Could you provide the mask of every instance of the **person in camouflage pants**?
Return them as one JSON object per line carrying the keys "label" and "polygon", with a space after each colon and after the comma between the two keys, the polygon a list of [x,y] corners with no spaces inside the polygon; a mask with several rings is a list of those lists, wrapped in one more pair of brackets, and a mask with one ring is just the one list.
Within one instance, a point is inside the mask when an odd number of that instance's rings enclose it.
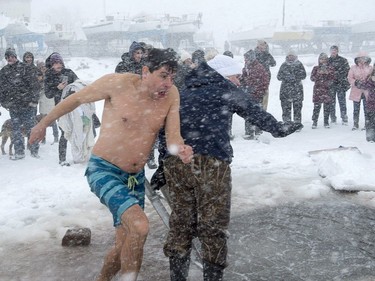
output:
{"label": "person in camouflage pants", "polygon": [[164,247],[164,254],[169,257],[171,281],[186,281],[188,276],[193,238],[198,237],[202,245],[201,250],[204,281],[223,281],[224,270],[227,266],[227,253],[228,227],[230,219],[231,187],[231,172],[230,165],[233,155],[233,150],[230,143],[229,129],[231,124],[230,117],[235,113],[257,126],[262,130],[269,132],[275,137],[283,137],[302,127],[302,125],[291,122],[287,124],[278,121],[254,102],[238,87],[239,83],[238,75],[242,73],[243,65],[230,57],[222,55],[218,55],[208,62],[202,62],[188,73],[184,82],[185,86],[180,93],[180,116],[181,134],[185,142],[193,148],[194,154],[192,162],[188,164],[184,164],[173,155],[173,149],[169,150],[169,156],[166,150],[166,145],[161,136],[159,148],[160,154],[167,157],[162,157],[166,182],[170,190],[170,198],[172,213],[170,219],[170,228],[168,237]]}
{"label": "person in camouflage pants", "polygon": [[169,186],[169,192],[171,200],[171,209],[173,210],[170,217],[170,231],[164,249],[165,255],[170,256],[178,254],[174,249],[178,248],[180,253],[190,253],[193,238],[199,237],[202,245],[202,259],[211,263],[226,267],[228,228],[230,217],[231,189],[231,170],[229,164],[225,162],[209,156],[195,155],[190,165],[181,165],[181,161],[175,156],[168,157],[164,163],[164,173]]}

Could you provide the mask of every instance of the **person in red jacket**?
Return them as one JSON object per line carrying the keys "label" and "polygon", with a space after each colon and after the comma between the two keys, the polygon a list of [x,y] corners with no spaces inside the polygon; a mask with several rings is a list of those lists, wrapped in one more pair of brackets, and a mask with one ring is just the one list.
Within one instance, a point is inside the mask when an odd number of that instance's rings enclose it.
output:
{"label": "person in red jacket", "polygon": [[[256,103],[262,106],[263,98],[266,94],[268,90],[270,78],[268,73],[265,68],[256,58],[254,50],[250,50],[244,54],[245,64],[240,81],[241,85],[245,92],[249,94],[251,99]],[[262,133],[258,128],[247,121],[245,121],[245,139],[255,139]]]}
{"label": "person in red jacket", "polygon": [[313,68],[310,79],[314,82],[313,93],[313,100],[314,106],[312,118],[313,122],[312,128],[316,130],[319,114],[323,103],[324,125],[325,128],[330,128],[329,123],[329,117],[331,109],[332,100],[332,96],[330,93],[330,88],[334,80],[335,76],[335,72],[333,68],[328,65],[328,55],[325,53],[321,53],[319,56],[319,64]]}

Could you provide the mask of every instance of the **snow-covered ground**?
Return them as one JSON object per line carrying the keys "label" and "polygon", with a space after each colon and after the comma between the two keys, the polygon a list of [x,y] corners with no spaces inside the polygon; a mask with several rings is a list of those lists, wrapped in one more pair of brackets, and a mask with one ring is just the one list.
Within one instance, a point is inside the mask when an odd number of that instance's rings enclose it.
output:
{"label": "snow-covered ground", "polygon": [[[303,110],[303,119],[304,129],[300,132],[281,139],[276,139],[264,132],[258,140],[243,140],[244,121],[235,114],[233,124],[233,132],[236,137],[232,142],[235,157],[232,166],[233,188],[233,214],[266,206],[274,206],[297,200],[312,200],[328,196],[332,190],[331,185],[341,188],[362,188],[375,191],[375,178],[374,167],[375,144],[366,142],[365,131],[351,131],[352,119],[352,102],[348,102],[349,126],[333,125],[328,129],[323,128],[322,113],[316,130],[311,129],[312,101],[312,83],[309,78],[312,67],[317,61],[317,55],[299,56],[306,68],[308,77],[304,82],[305,98]],[[10,161],[7,155],[0,155],[0,180],[1,184],[0,211],[0,257],[4,254],[2,245],[41,242],[53,239],[60,240],[68,228],[75,226],[90,227],[104,224],[110,226],[112,218],[107,210],[90,191],[84,175],[85,165],[73,165],[69,167],[61,167],[58,163],[57,144],[50,145],[53,139],[51,127],[47,130],[47,144],[40,146],[40,160],[27,156],[23,161]],[[115,58],[92,59],[88,58],[65,59],[66,65],[77,73],[80,78],[89,82],[113,71],[119,59]],[[278,94],[280,85],[275,76],[285,57],[277,57],[277,66],[272,69],[272,79],[270,89],[269,110],[277,119],[281,120],[281,108]],[[375,192],[369,191],[361,191],[349,197],[353,202],[375,208]],[[344,151],[309,155],[309,151],[331,148],[336,148],[340,146],[348,147],[357,146],[361,153],[354,151]],[[0,125],[9,117],[8,112],[1,107]],[[102,102],[97,102],[97,110],[99,117],[102,110]],[[364,118],[361,112],[360,127],[364,127]],[[151,177],[152,171],[147,170],[147,176]],[[354,58],[348,57],[351,65]],[[69,151],[67,160],[72,160]],[[323,179],[319,174],[326,176]]]}

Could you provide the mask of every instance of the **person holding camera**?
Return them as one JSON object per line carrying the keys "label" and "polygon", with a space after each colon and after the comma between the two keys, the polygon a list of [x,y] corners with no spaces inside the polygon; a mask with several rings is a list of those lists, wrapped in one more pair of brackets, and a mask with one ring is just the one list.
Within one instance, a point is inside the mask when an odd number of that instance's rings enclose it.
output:
{"label": "person holding camera", "polygon": [[333,68],[328,65],[328,55],[325,53],[320,53],[318,60],[318,65],[313,67],[310,78],[314,82],[313,93],[313,101],[314,105],[312,118],[313,122],[312,129],[316,129],[317,125],[318,119],[322,105],[323,103],[324,126],[326,129],[330,128],[329,121],[329,116],[331,111],[332,97],[330,93],[330,89],[334,80],[335,76],[335,72]]}

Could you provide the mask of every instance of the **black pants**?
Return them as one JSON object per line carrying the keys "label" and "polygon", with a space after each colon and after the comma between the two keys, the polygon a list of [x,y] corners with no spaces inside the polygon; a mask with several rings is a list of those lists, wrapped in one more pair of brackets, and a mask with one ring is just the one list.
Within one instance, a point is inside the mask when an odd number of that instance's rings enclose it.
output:
{"label": "black pants", "polygon": [[302,117],[302,113],[301,115],[303,103],[302,101],[292,100],[281,100],[282,114],[282,118],[284,122],[288,121],[292,121],[291,117],[292,115],[292,109],[293,111],[293,121],[299,123],[301,123]]}
{"label": "black pants", "polygon": [[366,112],[366,119],[365,123],[366,133],[366,140],[370,142],[375,142],[375,112],[373,111],[371,112]]}
{"label": "black pants", "polygon": [[68,142],[66,138],[64,136],[64,132],[60,127],[61,135],[59,141],[58,154],[59,152],[59,162],[63,162],[66,161],[67,144]]}

